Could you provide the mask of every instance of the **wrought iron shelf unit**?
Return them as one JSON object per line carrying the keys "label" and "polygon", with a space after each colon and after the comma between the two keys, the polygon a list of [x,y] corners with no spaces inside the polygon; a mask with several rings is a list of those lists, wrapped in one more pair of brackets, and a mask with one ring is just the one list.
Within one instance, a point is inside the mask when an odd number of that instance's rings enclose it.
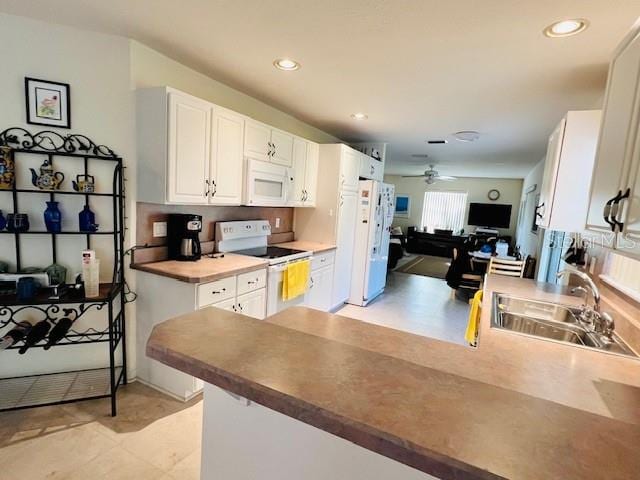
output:
{"label": "wrought iron shelf unit", "polygon": [[[84,205],[89,205],[93,197],[106,197],[111,202],[113,229],[93,232],[73,231],[52,232],[46,231],[0,232],[1,234],[14,236],[16,270],[20,272],[23,264],[21,238],[30,235],[48,237],[52,262],[56,263],[58,256],[58,237],[67,235],[84,236],[87,249],[91,248],[91,240],[93,236],[112,237],[113,271],[111,282],[100,284],[98,297],[88,298],[81,291],[70,288],[62,292],[60,298],[50,298],[46,292],[40,292],[27,301],[19,301],[15,295],[0,295],[0,337],[27,315],[36,320],[46,320],[53,328],[63,317],[73,321],[70,331],[59,342],[48,346],[46,338],[30,348],[38,349],[43,348],[63,354],[72,354],[62,347],[70,348],[74,345],[107,345],[109,365],[101,369],[95,368],[0,379],[0,411],[18,409],[91,399],[109,397],[111,402],[111,416],[117,413],[116,394],[119,386],[127,383],[124,258],[124,193],[123,160],[110,148],[97,144],[86,136],[74,134],[64,135],[51,131],[32,133],[20,127],[13,127],[0,132],[0,147],[9,147],[11,161],[16,165],[23,159],[22,154],[47,156],[52,166],[56,157],[69,157],[83,162],[81,169],[88,176],[91,161],[108,161],[114,164],[111,191],[90,193],[70,191],[18,188],[20,178],[14,178],[11,190],[0,190],[0,194],[10,194],[12,212],[19,212],[19,205],[25,195],[47,195],[49,200],[54,200],[59,195],[84,197]],[[91,326],[75,327],[84,323],[76,321],[89,312],[103,312],[90,319]],[[23,342],[19,342],[7,350],[19,349]],[[97,316],[103,318],[96,327]]]}

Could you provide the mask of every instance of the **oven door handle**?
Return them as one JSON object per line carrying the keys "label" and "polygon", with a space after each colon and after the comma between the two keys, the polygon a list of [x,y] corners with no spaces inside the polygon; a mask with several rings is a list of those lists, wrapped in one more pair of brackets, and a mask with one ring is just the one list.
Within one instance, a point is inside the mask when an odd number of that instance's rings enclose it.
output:
{"label": "oven door handle", "polygon": [[279,272],[283,272],[289,264],[295,263],[300,261],[304,261],[306,260],[311,261],[315,258],[312,256],[308,257],[306,257],[297,259],[292,261],[277,265],[269,266],[268,268],[268,272],[277,273]]}

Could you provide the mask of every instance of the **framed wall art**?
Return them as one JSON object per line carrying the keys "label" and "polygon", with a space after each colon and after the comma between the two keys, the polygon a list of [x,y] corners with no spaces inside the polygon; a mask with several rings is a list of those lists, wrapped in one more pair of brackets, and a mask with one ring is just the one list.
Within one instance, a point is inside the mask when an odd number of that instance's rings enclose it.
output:
{"label": "framed wall art", "polygon": [[68,84],[26,77],[25,80],[25,90],[27,123],[37,125],[42,125],[63,128],[71,128],[70,86]]}
{"label": "framed wall art", "polygon": [[395,198],[395,208],[394,217],[408,218],[410,213],[410,196],[402,194],[397,194]]}

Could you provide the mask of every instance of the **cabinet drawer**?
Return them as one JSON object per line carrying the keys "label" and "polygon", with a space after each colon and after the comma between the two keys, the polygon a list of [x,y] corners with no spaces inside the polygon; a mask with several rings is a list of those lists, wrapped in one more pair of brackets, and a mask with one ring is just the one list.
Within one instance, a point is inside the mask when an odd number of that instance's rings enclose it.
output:
{"label": "cabinet drawer", "polygon": [[236,295],[236,276],[232,276],[220,280],[204,284],[198,286],[198,307],[200,308],[235,297]]}
{"label": "cabinet drawer", "polygon": [[335,255],[335,251],[329,251],[321,253],[317,254],[314,254],[311,264],[311,271],[330,265],[334,264]]}
{"label": "cabinet drawer", "polygon": [[240,295],[262,288],[266,288],[266,269],[258,270],[241,274],[237,276],[237,294]]}

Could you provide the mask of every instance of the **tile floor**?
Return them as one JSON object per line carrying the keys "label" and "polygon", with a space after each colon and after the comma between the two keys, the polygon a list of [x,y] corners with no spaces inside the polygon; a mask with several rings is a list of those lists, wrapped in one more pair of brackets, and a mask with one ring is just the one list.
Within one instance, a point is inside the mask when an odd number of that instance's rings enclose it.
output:
{"label": "tile floor", "polygon": [[[113,419],[108,415],[110,402],[106,399],[10,412],[0,413],[0,480],[199,480],[202,404],[199,398],[187,403],[178,402],[139,383],[134,383],[120,389],[119,398],[119,415]],[[386,293],[365,309],[350,305],[343,308],[341,314],[402,330],[449,341],[462,343],[469,306],[463,302],[451,299],[449,289],[442,280],[394,272],[389,275]]]}
{"label": "tile floor", "polygon": [[339,310],[338,314],[416,334],[465,345],[464,336],[470,308],[466,302],[451,298],[451,290],[444,280],[434,278],[395,272],[390,272],[387,278],[387,285],[384,293],[365,308],[352,305],[347,305]]}
{"label": "tile floor", "polygon": [[109,400],[99,400],[10,412],[0,413],[0,480],[170,480],[199,480],[202,409],[202,403],[199,398],[183,404],[139,383],[134,383],[122,388],[119,394],[119,415],[114,418],[109,416]]}

